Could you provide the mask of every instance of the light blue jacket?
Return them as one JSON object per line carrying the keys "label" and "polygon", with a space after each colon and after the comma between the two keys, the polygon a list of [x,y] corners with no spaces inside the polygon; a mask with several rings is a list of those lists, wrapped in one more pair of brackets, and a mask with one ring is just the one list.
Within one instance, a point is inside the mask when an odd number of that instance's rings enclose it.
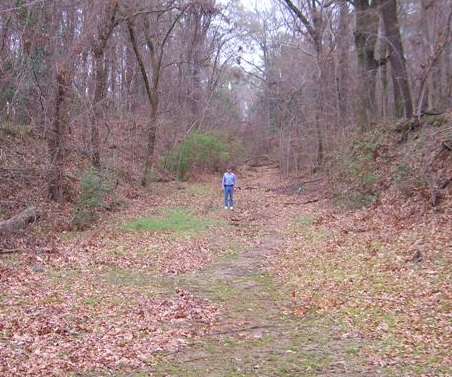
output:
{"label": "light blue jacket", "polygon": [[237,179],[234,173],[230,173],[226,172],[223,177],[222,181],[222,185],[225,186],[232,186],[236,185],[237,181]]}

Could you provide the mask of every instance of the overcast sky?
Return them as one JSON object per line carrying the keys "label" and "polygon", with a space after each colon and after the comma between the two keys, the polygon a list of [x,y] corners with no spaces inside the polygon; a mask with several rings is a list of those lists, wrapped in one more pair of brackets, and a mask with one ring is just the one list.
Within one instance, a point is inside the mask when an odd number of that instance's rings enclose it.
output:
{"label": "overcast sky", "polygon": [[254,9],[262,9],[269,8],[270,5],[272,0],[241,0],[241,3],[247,8],[251,10]]}

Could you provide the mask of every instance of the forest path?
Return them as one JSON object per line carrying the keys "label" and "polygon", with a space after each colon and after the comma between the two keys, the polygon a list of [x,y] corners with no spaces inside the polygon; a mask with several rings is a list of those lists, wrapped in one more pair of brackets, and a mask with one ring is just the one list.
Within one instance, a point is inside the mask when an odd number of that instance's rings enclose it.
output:
{"label": "forest path", "polygon": [[[359,354],[361,338],[344,337],[344,330],[334,316],[300,313],[300,297],[292,298],[292,289],[275,276],[276,264],[294,242],[293,226],[309,218],[308,208],[303,204],[319,197],[318,182],[304,189],[302,195],[285,195],[288,191],[297,192],[297,186],[282,186],[277,169],[270,166],[241,170],[235,211],[223,210],[220,177],[195,183],[171,182],[151,185],[150,192],[129,192],[127,206],[85,232],[66,232],[58,236],[58,248],[43,255],[38,270],[36,257],[25,254],[9,255],[0,260],[0,376],[116,376],[228,377],[341,376],[374,376]],[[305,242],[311,242],[303,227],[298,229]],[[315,212],[321,207],[316,204],[309,209]]]}
{"label": "forest path", "polygon": [[[302,209],[293,197],[280,194],[274,184],[278,181],[277,170],[270,167],[262,167],[253,172],[246,172],[246,177],[240,177],[241,190],[237,193],[238,204],[235,211],[225,211],[224,215],[230,227],[229,238],[235,242],[236,253],[219,258],[202,271],[187,273],[172,279],[173,288],[183,289],[221,306],[221,318],[209,335],[196,340],[182,351],[162,357],[154,370],[157,376],[204,376],[209,377],[246,376],[356,376],[371,375],[366,368],[358,364],[350,350],[356,349],[357,344],[341,338],[339,325],[321,318],[295,318],[291,311],[291,293],[280,286],[268,270],[270,258],[277,257],[278,251],[285,247],[287,227],[299,216]],[[308,191],[303,197],[310,196]],[[244,243],[244,235],[248,241]]]}

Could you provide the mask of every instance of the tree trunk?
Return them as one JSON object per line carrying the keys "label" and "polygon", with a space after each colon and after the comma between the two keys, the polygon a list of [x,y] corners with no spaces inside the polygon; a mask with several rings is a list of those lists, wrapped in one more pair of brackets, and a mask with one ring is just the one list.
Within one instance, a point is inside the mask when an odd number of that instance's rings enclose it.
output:
{"label": "tree trunk", "polygon": [[451,44],[448,44],[448,45],[445,52],[445,60],[446,78],[445,82],[446,86],[446,92],[445,97],[446,101],[446,105],[449,106],[452,104],[452,61],[451,57],[452,53],[452,48]]}
{"label": "tree trunk", "polygon": [[91,158],[93,166],[97,168],[101,167],[100,158],[100,153],[99,120],[103,115],[102,108],[106,90],[107,76],[105,60],[105,52],[108,41],[117,23],[116,16],[118,9],[118,1],[113,0],[106,6],[105,10],[100,10],[102,17],[99,21],[97,28],[97,33],[92,43],[92,50],[94,58],[95,68],[95,91],[93,101],[93,107],[91,123]]}
{"label": "tree trunk", "polygon": [[95,90],[93,104],[91,123],[91,157],[92,163],[95,168],[100,168],[101,164],[100,159],[100,146],[99,125],[99,121],[103,116],[102,108],[105,95],[106,78],[106,74],[103,49],[102,51],[95,51],[94,55],[95,65]]}
{"label": "tree trunk", "polygon": [[321,127],[319,118],[319,114],[316,114],[316,131],[318,146],[317,150],[316,167],[318,167],[322,166],[324,157],[324,150],[323,135]]}
{"label": "tree trunk", "polygon": [[159,101],[157,89],[158,91],[159,73],[159,64],[156,60],[154,47],[150,40],[147,40],[148,48],[150,49],[154,74],[153,76],[154,84],[152,88],[151,87],[143,58],[138,48],[138,47],[132,21],[128,21],[127,25],[131,42],[142,76],[151,110],[150,119],[147,130],[147,145],[146,149],[144,171],[141,184],[146,187],[149,182],[149,174],[152,170],[154,159],[154,153],[156,137]]}
{"label": "tree trunk", "polygon": [[[388,109],[389,105],[388,96],[388,69],[387,64],[382,64],[379,72],[380,76],[381,91],[380,102],[380,114],[383,119],[386,120],[388,115]],[[378,51],[379,55],[379,59],[385,59],[388,54],[387,44],[384,40],[384,25],[380,18],[379,42],[379,46]]]}
{"label": "tree trunk", "polygon": [[336,67],[336,79],[337,101],[337,124],[344,128],[347,123],[347,112],[348,106],[347,95],[348,79],[349,75],[348,68],[348,44],[346,43],[347,37],[347,27],[349,20],[348,6],[345,0],[341,0],[340,4],[339,17],[338,36],[337,47],[338,53]]}
{"label": "tree trunk", "polygon": [[404,116],[408,118],[413,117],[413,107],[408,76],[398,20],[396,0],[380,0],[380,9],[384,26],[386,39],[390,50],[390,59],[394,90],[394,99],[396,110],[396,116],[399,117]]}
{"label": "tree trunk", "polygon": [[200,105],[201,79],[200,58],[202,45],[201,26],[201,14],[195,11],[193,11],[189,16],[193,34],[191,46],[189,46],[190,70],[191,81],[190,86],[190,107],[194,123],[198,123],[200,116]]}
{"label": "tree trunk", "polygon": [[70,76],[66,69],[62,68],[57,71],[57,83],[55,99],[55,113],[52,126],[48,134],[48,145],[50,160],[50,168],[48,174],[48,193],[50,199],[59,202],[64,202],[64,176],[65,154],[65,140],[67,124],[66,114],[67,110],[65,105],[67,93],[70,83]]}
{"label": "tree trunk", "polygon": [[149,184],[150,173],[151,173],[154,161],[154,152],[156,139],[157,125],[158,118],[157,116],[158,106],[152,104],[151,109],[151,113],[150,120],[148,125],[147,146],[146,150],[144,171],[141,184],[145,187]]}
{"label": "tree trunk", "polygon": [[126,99],[126,105],[127,111],[133,111],[133,98],[132,93],[133,85],[133,80],[135,76],[136,68],[136,64],[133,56],[133,52],[128,45],[126,48],[125,57],[124,77],[123,79],[125,86],[125,90],[124,94]]}
{"label": "tree trunk", "polygon": [[324,114],[325,110],[325,106],[324,102],[326,97],[325,92],[325,87],[326,81],[325,74],[326,68],[325,63],[322,57],[322,50],[320,49],[317,56],[317,62],[319,69],[318,85],[317,98],[317,106],[318,106],[315,117],[315,124],[317,140],[318,144],[317,153],[316,163],[319,168],[322,166],[324,158],[324,145],[323,126],[325,122]]}
{"label": "tree trunk", "polygon": [[375,57],[375,48],[377,40],[379,20],[373,1],[370,5],[368,0],[356,0],[356,16],[355,43],[357,55],[359,79],[358,121],[358,126],[362,129],[367,129],[372,118],[376,116],[376,76],[378,67],[378,63]]}

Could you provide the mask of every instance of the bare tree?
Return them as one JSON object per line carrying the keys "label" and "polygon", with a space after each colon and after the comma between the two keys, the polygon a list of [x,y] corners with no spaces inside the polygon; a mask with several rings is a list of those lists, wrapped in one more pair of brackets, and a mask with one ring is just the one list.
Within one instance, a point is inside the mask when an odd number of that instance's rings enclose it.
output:
{"label": "bare tree", "polygon": [[315,113],[315,128],[317,136],[318,145],[317,152],[317,166],[322,165],[324,157],[324,146],[323,125],[326,121],[323,119],[326,97],[326,85],[327,81],[326,77],[328,58],[328,52],[324,47],[324,32],[326,29],[327,23],[324,16],[324,11],[330,4],[323,1],[312,1],[302,2],[305,6],[306,10],[304,11],[290,0],[284,0],[285,4],[301,23],[307,31],[315,51],[316,62],[318,71],[318,83],[319,87],[317,92],[315,93],[316,97],[315,101],[318,107]]}
{"label": "bare tree", "polygon": [[112,33],[114,28],[118,23],[117,18],[118,4],[118,0],[109,0],[106,5],[101,2],[101,19],[97,21],[97,32],[93,38],[92,43],[92,51],[94,59],[95,75],[95,88],[93,102],[93,108],[91,120],[91,157],[93,166],[97,168],[101,167],[100,154],[99,121],[103,116],[102,107],[106,89],[107,77],[105,58],[105,50],[109,39]]}
{"label": "bare tree", "polygon": [[[159,95],[159,89],[161,77],[162,64],[166,46],[170,36],[186,8],[182,8],[174,17],[171,21],[161,40],[153,38],[150,31],[150,24],[147,18],[144,19],[144,33],[146,43],[150,56],[152,75],[149,77],[142,54],[139,48],[136,36],[134,19],[128,16],[127,25],[131,43],[140,68],[145,87],[150,109],[150,116],[147,128],[147,144],[145,156],[145,163],[143,176],[141,182],[144,187],[149,183],[149,176],[154,163],[154,154],[158,121],[158,114],[160,98]],[[162,13],[171,13],[171,11],[165,11]]]}
{"label": "bare tree", "polygon": [[388,48],[390,52],[389,58],[391,65],[391,69],[393,82],[395,109],[396,107],[396,116],[400,117],[404,116],[408,118],[413,117],[413,107],[410,87],[404,52],[401,37],[396,0],[379,0],[379,6],[384,26],[386,42],[388,43]]}
{"label": "bare tree", "polygon": [[68,91],[71,83],[70,74],[65,65],[57,66],[56,80],[55,107],[52,125],[48,135],[48,145],[50,161],[50,166],[48,174],[48,191],[50,199],[59,202],[64,202],[64,180],[66,135],[67,129],[67,111]]}
{"label": "bare tree", "polygon": [[359,128],[366,129],[369,125],[370,121],[376,116],[376,77],[379,64],[375,55],[375,50],[378,34],[379,19],[375,1],[367,0],[357,0],[355,3],[355,18],[356,22],[355,31],[355,42],[357,55],[358,69],[358,84],[360,89],[357,112]]}

